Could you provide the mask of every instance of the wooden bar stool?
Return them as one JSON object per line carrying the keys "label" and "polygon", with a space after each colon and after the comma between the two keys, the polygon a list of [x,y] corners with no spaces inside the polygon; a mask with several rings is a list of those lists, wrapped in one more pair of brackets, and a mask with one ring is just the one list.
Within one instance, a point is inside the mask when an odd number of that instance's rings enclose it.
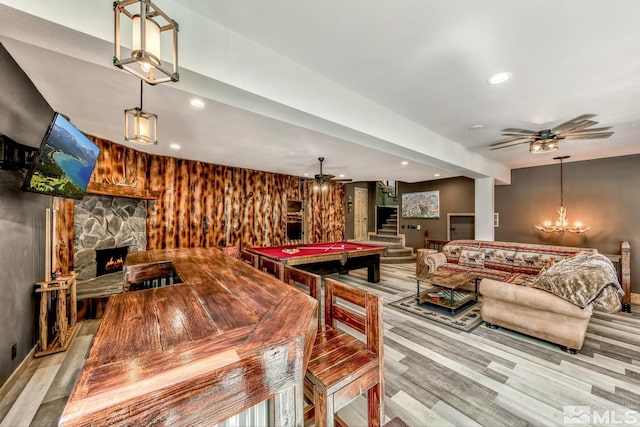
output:
{"label": "wooden bar stool", "polygon": [[258,268],[258,262],[259,258],[258,255],[252,253],[245,249],[244,248],[241,252],[240,257],[242,261],[254,267],[254,268]]}
{"label": "wooden bar stool", "polygon": [[284,280],[283,273],[283,264],[280,263],[268,258],[264,257],[259,257],[259,269],[264,272],[273,276],[280,280]]}
{"label": "wooden bar stool", "polygon": [[[325,281],[325,321],[317,333],[309,364],[306,372],[304,388],[307,400],[313,402],[313,408],[305,407],[305,417],[314,418],[316,427],[331,427],[345,424],[335,413],[345,406],[362,393],[367,391],[368,413],[368,426],[380,427],[384,419],[384,380],[382,298],[328,278]],[[339,322],[365,335],[366,343],[337,328]],[[338,305],[339,300],[364,308],[365,315],[355,312],[343,303]]]}
{"label": "wooden bar stool", "polygon": [[292,267],[285,265],[284,268],[284,282],[296,287],[309,295],[318,301],[318,321],[321,322],[321,318],[322,308],[320,302],[322,278],[319,275]]}
{"label": "wooden bar stool", "polygon": [[296,286],[315,299],[319,299],[321,288],[321,276],[313,273],[309,272],[285,265],[284,268],[284,281],[292,286]]}
{"label": "wooden bar stool", "polygon": [[240,247],[238,246],[229,246],[221,248],[221,249],[224,253],[234,258],[239,259],[240,259]]}

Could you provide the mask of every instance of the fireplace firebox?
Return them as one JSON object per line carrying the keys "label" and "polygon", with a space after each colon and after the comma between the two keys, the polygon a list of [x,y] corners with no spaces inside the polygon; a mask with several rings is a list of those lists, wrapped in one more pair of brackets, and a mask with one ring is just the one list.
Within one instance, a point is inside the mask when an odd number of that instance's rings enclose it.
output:
{"label": "fireplace firebox", "polygon": [[125,259],[128,251],[128,247],[116,247],[118,248],[100,249],[96,249],[96,262],[97,266],[96,271],[96,277],[103,275],[122,271]]}

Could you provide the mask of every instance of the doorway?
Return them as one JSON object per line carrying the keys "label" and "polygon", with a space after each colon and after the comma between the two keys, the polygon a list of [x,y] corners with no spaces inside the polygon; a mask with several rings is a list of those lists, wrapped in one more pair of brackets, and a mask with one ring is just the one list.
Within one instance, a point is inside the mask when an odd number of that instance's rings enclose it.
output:
{"label": "doorway", "polygon": [[354,239],[357,241],[362,241],[367,240],[368,236],[368,190],[365,188],[354,187]]}
{"label": "doorway", "polygon": [[447,213],[447,240],[457,240],[466,239],[473,240],[475,237],[475,213]]}

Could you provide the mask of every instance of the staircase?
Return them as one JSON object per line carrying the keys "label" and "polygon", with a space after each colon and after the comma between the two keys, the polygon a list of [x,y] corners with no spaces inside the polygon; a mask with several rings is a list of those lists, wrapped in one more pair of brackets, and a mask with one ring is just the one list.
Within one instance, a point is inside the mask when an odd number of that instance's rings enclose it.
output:
{"label": "staircase", "polygon": [[382,224],[382,228],[378,229],[377,233],[380,235],[397,235],[397,225],[398,227],[397,213],[394,213],[386,220],[384,224]]}
{"label": "staircase", "polygon": [[393,234],[379,233],[378,234],[372,233],[368,233],[368,240],[364,241],[359,241],[359,243],[381,246],[386,246],[388,249],[388,254],[380,258],[381,262],[386,264],[409,263],[415,262],[416,256],[414,253],[413,248],[405,247],[405,236],[395,234],[395,227]]}

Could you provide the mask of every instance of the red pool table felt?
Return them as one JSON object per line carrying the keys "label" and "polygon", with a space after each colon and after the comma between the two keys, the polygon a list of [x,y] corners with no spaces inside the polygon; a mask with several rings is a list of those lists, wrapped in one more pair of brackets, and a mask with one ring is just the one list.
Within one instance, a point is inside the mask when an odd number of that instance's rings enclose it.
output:
{"label": "red pool table felt", "polygon": [[[357,256],[358,253],[362,253],[362,255],[367,255],[374,251],[380,253],[386,251],[386,247],[369,245],[359,243],[345,242],[331,242],[327,243],[321,243],[301,245],[277,246],[252,248],[251,251],[263,256],[278,260],[285,260],[300,257],[311,257],[315,256],[322,257],[326,255],[347,253],[351,256]],[[286,250],[295,250],[299,250],[295,253],[287,253]]]}

